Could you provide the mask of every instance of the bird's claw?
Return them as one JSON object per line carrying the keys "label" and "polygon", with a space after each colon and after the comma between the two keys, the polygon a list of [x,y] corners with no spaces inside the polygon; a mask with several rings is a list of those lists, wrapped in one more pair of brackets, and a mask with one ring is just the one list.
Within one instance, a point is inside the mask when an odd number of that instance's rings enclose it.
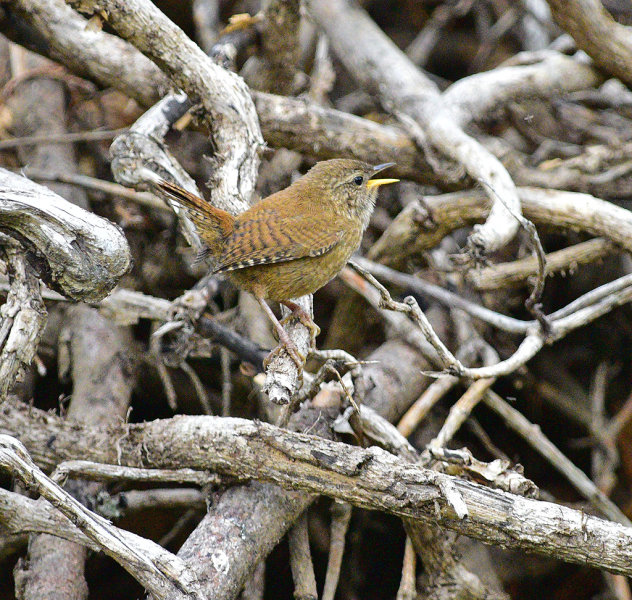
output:
{"label": "bird's claw", "polygon": [[275,356],[280,355],[281,352],[285,351],[290,357],[295,364],[299,373],[299,377],[302,379],[303,368],[306,360],[306,357],[299,352],[295,344],[290,339],[286,342],[282,342],[270,352],[263,362],[264,369],[267,369],[269,365]]}
{"label": "bird's claw", "polygon": [[308,329],[310,333],[310,351],[316,349],[316,338],[321,332],[320,328],[313,320],[302,313],[297,312],[293,312],[282,319],[281,318],[280,324],[284,326],[293,319],[296,319]]}
{"label": "bird's claw", "polygon": [[319,327],[313,320],[309,314],[299,305],[290,301],[286,301],[282,303],[289,308],[292,312],[281,320],[280,322],[283,326],[293,318],[295,318],[309,330],[310,334],[310,350],[316,350],[316,338],[320,333],[321,331]]}

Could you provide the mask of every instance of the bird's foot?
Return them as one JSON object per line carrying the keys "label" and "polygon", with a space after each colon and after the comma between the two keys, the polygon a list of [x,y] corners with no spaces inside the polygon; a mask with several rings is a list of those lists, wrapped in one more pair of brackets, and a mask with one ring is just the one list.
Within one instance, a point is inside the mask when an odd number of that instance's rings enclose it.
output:
{"label": "bird's foot", "polygon": [[292,340],[286,335],[287,341],[280,340],[280,344],[272,350],[264,360],[263,363],[264,369],[266,369],[275,356],[279,355],[281,352],[285,351],[296,365],[299,373],[299,377],[302,379],[303,368],[305,363],[306,357],[299,352],[298,349]]}
{"label": "bird's foot", "polygon": [[316,350],[316,338],[320,333],[320,328],[313,320],[309,314],[299,305],[291,301],[283,301],[282,303],[293,312],[279,322],[283,325],[291,319],[296,317],[310,332],[310,350]]}
{"label": "bird's foot", "polygon": [[300,382],[302,382],[303,374],[303,368],[305,363],[306,357],[299,352],[297,346],[290,338],[287,333],[270,308],[262,297],[257,297],[258,301],[274,326],[280,343],[266,358],[262,364],[266,370],[274,356],[278,355],[280,351],[285,350],[290,357],[297,366]]}

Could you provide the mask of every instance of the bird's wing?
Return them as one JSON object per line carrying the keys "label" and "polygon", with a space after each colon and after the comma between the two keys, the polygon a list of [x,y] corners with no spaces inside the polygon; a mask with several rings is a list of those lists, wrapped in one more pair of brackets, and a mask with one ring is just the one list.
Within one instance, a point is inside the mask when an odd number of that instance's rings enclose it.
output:
{"label": "bird's wing", "polygon": [[215,272],[218,273],[240,269],[251,266],[284,262],[307,257],[317,257],[330,251],[341,241],[344,232],[342,228],[336,228],[330,219],[312,214],[284,216],[282,227],[277,213],[272,210],[260,211],[256,219],[249,219],[239,223],[227,240]]}

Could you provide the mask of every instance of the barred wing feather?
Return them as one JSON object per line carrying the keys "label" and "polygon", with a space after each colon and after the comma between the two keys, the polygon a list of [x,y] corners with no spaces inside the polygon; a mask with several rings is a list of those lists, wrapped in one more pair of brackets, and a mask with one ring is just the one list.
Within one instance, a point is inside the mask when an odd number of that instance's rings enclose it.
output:
{"label": "barred wing feather", "polygon": [[256,220],[249,220],[239,223],[227,240],[217,268],[214,272],[219,273],[257,265],[285,262],[302,258],[320,256],[332,250],[342,240],[343,230],[333,231],[330,222],[313,214],[284,217],[284,230],[279,230],[278,217],[274,211],[263,211]]}

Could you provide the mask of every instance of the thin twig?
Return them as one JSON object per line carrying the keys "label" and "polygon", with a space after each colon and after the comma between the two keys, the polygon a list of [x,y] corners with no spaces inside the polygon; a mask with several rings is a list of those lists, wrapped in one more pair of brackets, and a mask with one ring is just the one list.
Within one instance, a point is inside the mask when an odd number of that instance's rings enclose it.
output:
{"label": "thin twig", "polygon": [[193,484],[202,487],[219,484],[221,480],[217,475],[186,468],[173,470],[169,469],[162,469],[140,468],[117,465],[104,464],[80,460],[62,461],[51,474],[51,480],[61,485],[66,479],[75,477],[95,481],[121,481]]}
{"label": "thin twig", "polygon": [[297,600],[317,600],[318,596],[317,592],[316,583],[309,542],[307,522],[307,512],[304,512],[294,525],[288,534],[290,558],[290,563],[294,585],[294,598]]}
{"label": "thin twig", "polygon": [[113,130],[97,130],[80,132],[39,135],[26,136],[12,139],[0,140],[0,151],[16,148],[23,146],[43,144],[65,143],[86,142],[93,141],[110,140],[127,130],[127,127]]}
{"label": "thin twig", "polygon": [[232,384],[230,364],[230,355],[227,349],[223,345],[220,349],[220,356],[222,376],[222,386],[221,390],[222,398],[222,416],[230,416],[231,412],[231,404]]}
{"label": "thin twig", "polygon": [[432,382],[402,417],[397,426],[398,431],[406,437],[410,436],[436,403],[442,398],[458,383],[459,378],[449,375],[443,375]]}
{"label": "thin twig", "polygon": [[163,212],[170,212],[168,205],[156,196],[148,192],[140,192],[130,189],[119,184],[76,173],[61,173],[27,166],[19,170],[32,180],[50,181],[73,184],[94,191],[102,192],[111,196],[124,198],[146,207],[159,210]]}
{"label": "thin twig", "polygon": [[511,333],[524,334],[533,326],[532,322],[520,320],[506,316],[467,300],[456,294],[439,286],[435,285],[417,277],[400,272],[362,257],[354,257],[354,262],[371,274],[392,284],[404,287],[415,293],[431,298],[451,307],[459,308],[471,315],[504,331]]}
{"label": "thin twig", "polygon": [[193,385],[201,405],[205,414],[209,415],[213,414],[212,407],[204,385],[195,371],[188,362],[184,361],[180,364],[180,368],[186,373]]}
{"label": "thin twig", "polygon": [[403,563],[400,584],[397,594],[396,600],[413,600],[417,597],[416,588],[416,554],[412,543],[408,535],[406,538]]}
{"label": "thin twig", "polygon": [[542,432],[539,426],[531,423],[518,411],[512,407],[494,392],[489,390],[483,400],[487,406],[502,417],[509,427],[517,433],[569,480],[582,495],[605,515],[614,521],[630,526],[632,523],[612,501],[598,489],[589,477],[569,460]]}
{"label": "thin twig", "polygon": [[344,503],[334,502],[331,506],[331,515],[332,515],[330,536],[329,555],[325,580],[322,596],[322,600],[333,600],[337,589],[345,546],[345,540],[352,512],[351,505]]}
{"label": "thin twig", "polygon": [[496,380],[494,377],[489,379],[480,379],[472,383],[461,397],[452,407],[440,431],[428,445],[433,448],[445,446],[469,416],[472,411]]}
{"label": "thin twig", "polygon": [[160,538],[159,543],[161,547],[167,547],[170,543],[184,532],[188,528],[190,528],[190,523],[199,511],[194,508],[189,508],[178,518],[176,522],[167,533]]}

